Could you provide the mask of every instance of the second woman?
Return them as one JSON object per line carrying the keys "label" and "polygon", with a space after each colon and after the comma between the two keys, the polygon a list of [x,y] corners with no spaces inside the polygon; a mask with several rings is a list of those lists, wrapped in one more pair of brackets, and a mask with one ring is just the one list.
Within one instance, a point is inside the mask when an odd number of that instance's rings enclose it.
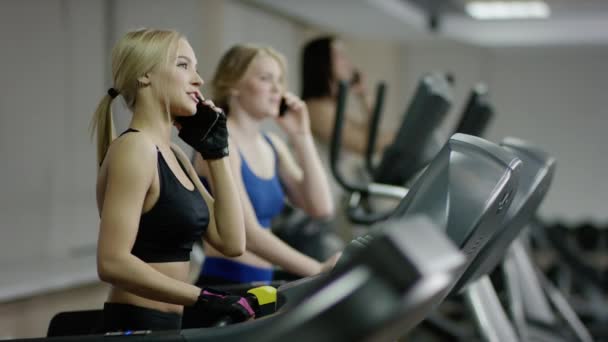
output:
{"label": "second woman", "polygon": [[[222,57],[212,81],[213,100],[228,115],[228,129],[230,133],[230,163],[243,206],[246,234],[246,251],[242,256],[229,258],[208,244],[204,246],[206,256],[197,284],[202,285],[233,284],[253,282],[270,282],[273,278],[273,266],[277,266],[290,273],[300,276],[310,276],[331,269],[337,260],[338,254],[321,263],[297,251],[272,234],[270,230],[271,220],[281,213],[286,198],[295,206],[300,208],[315,219],[333,216],[333,202],[328,183],[313,141],[306,104],[295,95],[286,91],[286,65],[284,57],[271,48],[248,45],[235,45]],[[294,156],[285,142],[275,134],[262,132],[261,124],[266,119],[274,120],[287,136],[294,152]],[[207,179],[212,176],[198,154],[194,164],[199,175]],[[284,103],[283,115],[279,115],[282,99]]]}

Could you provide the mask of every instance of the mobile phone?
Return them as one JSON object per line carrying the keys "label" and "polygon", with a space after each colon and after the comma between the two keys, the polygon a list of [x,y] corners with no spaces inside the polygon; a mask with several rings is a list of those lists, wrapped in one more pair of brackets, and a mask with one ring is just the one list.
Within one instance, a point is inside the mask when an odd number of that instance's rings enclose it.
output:
{"label": "mobile phone", "polygon": [[361,76],[360,72],[359,71],[355,69],[353,72],[350,82],[351,85],[354,85],[360,82]]}
{"label": "mobile phone", "polygon": [[283,117],[289,108],[286,102],[285,97],[282,97],[280,102],[279,111],[279,117]]}
{"label": "mobile phone", "polygon": [[199,131],[197,135],[204,139],[211,130],[211,128],[215,125],[219,118],[222,113],[212,108],[211,106],[200,100],[197,106],[197,111],[195,115],[186,117],[177,117],[176,120],[178,122],[182,125],[182,129],[184,128],[195,131]]}

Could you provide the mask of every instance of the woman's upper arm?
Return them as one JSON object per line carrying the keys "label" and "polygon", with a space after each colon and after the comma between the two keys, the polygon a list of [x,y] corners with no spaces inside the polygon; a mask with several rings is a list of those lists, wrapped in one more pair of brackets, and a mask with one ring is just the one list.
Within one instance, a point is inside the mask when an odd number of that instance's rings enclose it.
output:
{"label": "woman's upper arm", "polygon": [[[318,100],[311,100],[307,102],[311,120],[311,128],[315,136],[321,139],[324,143],[329,145],[331,141],[333,133],[333,129],[335,124],[336,110],[335,105],[331,99],[320,99]],[[362,154],[366,153],[368,134],[368,126],[354,121],[349,113],[345,113],[342,131],[342,147],[352,152]]]}
{"label": "woman's upper arm", "polygon": [[329,143],[331,137],[335,119],[335,105],[329,100],[323,99],[307,100],[306,102],[309,112],[310,121],[312,130],[315,135],[326,143]]}
{"label": "woman's upper arm", "polygon": [[102,259],[108,257],[124,255],[130,253],[135,240],[146,195],[153,181],[155,174],[157,158],[154,145],[140,137],[126,136],[116,143],[108,153],[106,182],[102,208],[98,246],[98,256]]}
{"label": "woman's upper arm", "polygon": [[302,181],[304,176],[303,172],[288,147],[282,139],[274,134],[270,133],[267,133],[272,142],[277,153],[278,161],[278,166],[279,176],[286,191],[286,195],[292,203],[297,206],[303,206],[301,195],[301,191],[299,191],[299,185]]}

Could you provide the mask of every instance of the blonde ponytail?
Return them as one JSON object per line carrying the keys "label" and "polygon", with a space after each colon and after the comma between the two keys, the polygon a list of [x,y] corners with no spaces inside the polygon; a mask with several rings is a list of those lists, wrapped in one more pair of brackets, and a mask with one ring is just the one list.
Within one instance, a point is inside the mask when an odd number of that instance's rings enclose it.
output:
{"label": "blonde ponytail", "polygon": [[91,136],[97,134],[97,160],[99,166],[104,159],[110,144],[115,137],[111,106],[112,101],[119,92],[129,110],[134,111],[138,89],[138,78],[162,65],[166,65],[175,58],[175,52],[178,42],[182,37],[178,32],[171,30],[155,30],[146,28],[126,33],[115,45],[112,52],[112,81],[113,87],[108,90],[108,94],[101,100],[96,110],[91,123]]}
{"label": "blonde ponytail", "polygon": [[98,105],[91,122],[91,137],[97,134],[97,164],[100,166],[104,159],[110,144],[114,140],[115,136],[111,105],[113,98],[109,95],[105,95]]}

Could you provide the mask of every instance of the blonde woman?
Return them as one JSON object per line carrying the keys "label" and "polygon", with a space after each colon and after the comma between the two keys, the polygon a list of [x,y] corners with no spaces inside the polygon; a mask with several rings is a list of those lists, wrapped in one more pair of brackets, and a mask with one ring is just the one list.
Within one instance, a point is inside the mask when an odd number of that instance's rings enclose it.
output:
{"label": "blonde woman", "polygon": [[[204,244],[206,256],[197,285],[231,284],[272,281],[274,265],[297,276],[310,276],[333,268],[338,254],[321,263],[297,251],[272,234],[269,228],[271,220],[280,213],[287,197],[293,205],[301,208],[314,218],[329,217],[333,214],[333,204],[327,180],[316,151],[311,133],[307,108],[304,102],[286,90],[285,59],[272,48],[249,45],[237,45],[228,50],[220,61],[212,81],[213,100],[227,114],[231,149],[230,164],[243,209],[247,241],[244,254],[237,257],[227,255],[210,244]],[[263,132],[260,126],[264,120],[274,120],[287,136],[296,156],[291,154],[287,144],[274,134]],[[203,162],[203,158],[198,157],[194,162],[199,175],[214,182],[214,176]],[[279,117],[279,108],[284,98],[286,112]],[[217,191],[212,184],[212,192]]]}
{"label": "blonde woman", "polygon": [[[209,102],[203,102],[199,88],[203,83],[196,69],[197,59],[188,41],[175,31],[144,29],[127,33],[115,45],[112,55],[112,86],[100,103],[93,119],[93,128],[97,133],[99,169],[97,183],[97,200],[100,217],[97,262],[99,278],[112,285],[104,310],[102,331],[133,330],[161,330],[180,329],[183,306],[197,307],[209,294],[187,282],[190,250],[194,241],[202,237],[217,250],[234,257],[241,255],[245,247],[245,235],[240,202],[228,161],[227,133],[223,114]],[[216,191],[213,198],[204,189],[187,157],[170,139],[174,121],[182,117],[180,136],[205,156],[205,163],[212,177]],[[111,105],[119,95],[133,114],[128,130],[114,140]],[[239,303],[230,296],[227,305],[244,311],[243,320],[251,316],[246,303]]]}

